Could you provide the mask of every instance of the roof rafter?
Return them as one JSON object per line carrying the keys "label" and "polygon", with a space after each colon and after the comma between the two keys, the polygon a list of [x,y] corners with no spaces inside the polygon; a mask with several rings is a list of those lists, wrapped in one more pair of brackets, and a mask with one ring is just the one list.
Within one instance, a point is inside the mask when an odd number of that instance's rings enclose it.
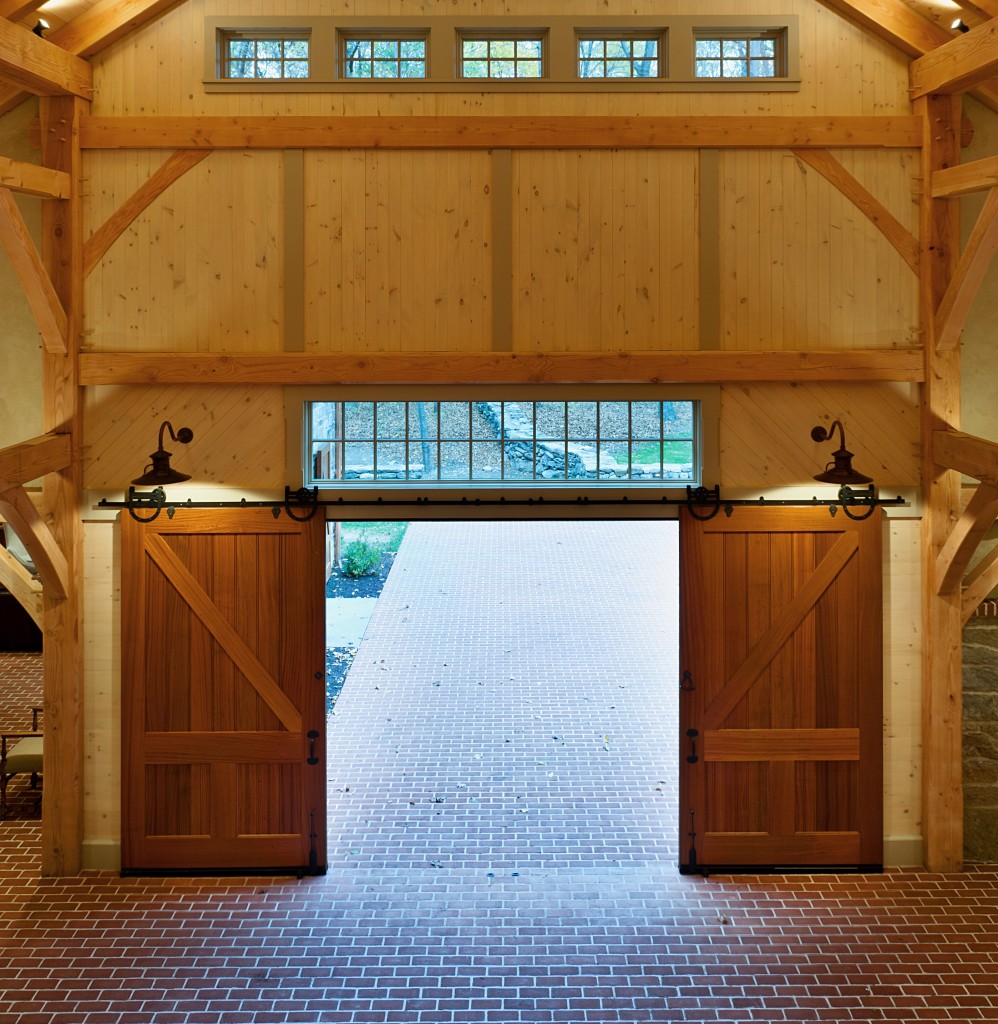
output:
{"label": "roof rafter", "polygon": [[[92,57],[130,32],[159,16],[182,0],[100,0],[94,6],[71,22],[51,32],[46,40],[38,41],[53,44],[74,56],[86,58]],[[0,115],[19,105],[28,95],[21,86],[0,87]],[[36,39],[29,31],[19,30]]]}
{"label": "roof rafter", "polygon": [[[954,41],[957,37],[952,32],[919,13],[901,0],[819,0],[823,5],[885,40],[911,56],[918,58]],[[972,91],[974,97],[993,109],[998,110],[998,83],[989,82],[977,85]],[[962,36],[966,39],[972,32]]]}
{"label": "roof rafter", "polygon": [[0,19],[0,77],[10,80],[17,91],[24,90],[37,95],[73,95],[88,99],[92,97],[92,72],[87,62],[49,41],[41,38],[30,31],[5,19]]}
{"label": "roof rafter", "polygon": [[910,81],[913,98],[933,93],[951,93],[964,92],[998,73],[998,20],[992,19],[951,40],[913,62],[910,71]]}

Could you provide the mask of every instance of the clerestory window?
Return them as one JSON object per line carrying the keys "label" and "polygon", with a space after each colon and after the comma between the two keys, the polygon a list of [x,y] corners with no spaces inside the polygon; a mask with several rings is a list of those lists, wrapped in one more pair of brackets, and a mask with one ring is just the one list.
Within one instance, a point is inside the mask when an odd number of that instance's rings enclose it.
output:
{"label": "clerestory window", "polygon": [[308,486],[481,484],[497,486],[524,484],[636,485],[681,486],[700,483],[702,456],[699,401],[622,400],[538,401],[481,399],[444,401],[378,400],[305,402],[305,482]]}
{"label": "clerestory window", "polygon": [[310,50],[310,41],[307,34],[289,30],[285,32],[226,32],[221,34],[220,77],[230,79],[300,80],[309,78]]}
{"label": "clerestory window", "polygon": [[372,33],[364,35],[343,34],[341,38],[341,62],[343,77],[347,79],[360,80],[369,79],[373,80],[396,79],[404,80],[425,79],[427,71],[427,43],[426,36],[377,35]]}
{"label": "clerestory window", "polygon": [[537,79],[542,77],[544,72],[544,39],[539,36],[514,36],[508,37],[476,36],[462,36],[460,42],[460,74],[463,79]]}
{"label": "clerestory window", "polygon": [[614,36],[580,34],[578,41],[578,75],[580,79],[592,79],[611,78],[619,79],[636,78],[660,78],[664,70],[661,63],[662,41],[658,36],[621,35]]}
{"label": "clerestory window", "polygon": [[783,73],[785,47],[782,34],[776,33],[743,33],[731,31],[698,33],[695,42],[695,74],[698,79],[766,79],[775,78]]}

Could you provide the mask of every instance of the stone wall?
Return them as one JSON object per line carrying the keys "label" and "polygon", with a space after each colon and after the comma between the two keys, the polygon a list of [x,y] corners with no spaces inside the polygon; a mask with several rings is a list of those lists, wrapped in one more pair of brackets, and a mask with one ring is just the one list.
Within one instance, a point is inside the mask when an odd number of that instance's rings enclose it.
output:
{"label": "stone wall", "polygon": [[965,823],[965,859],[972,861],[998,861],[998,619],[976,618],[970,620],[963,633],[963,650],[964,666],[963,678]]}

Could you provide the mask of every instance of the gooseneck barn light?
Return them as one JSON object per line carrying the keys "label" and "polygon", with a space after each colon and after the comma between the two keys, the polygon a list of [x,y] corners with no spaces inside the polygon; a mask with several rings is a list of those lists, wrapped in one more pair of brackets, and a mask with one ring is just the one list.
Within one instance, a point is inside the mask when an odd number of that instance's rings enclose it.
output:
{"label": "gooseneck barn light", "polygon": [[841,486],[856,484],[867,484],[872,482],[872,478],[854,470],[852,464],[853,454],[845,446],[844,430],[840,421],[836,419],[827,430],[820,424],[811,429],[811,439],[820,443],[830,440],[837,427],[839,431],[840,447],[832,453],[833,461],[827,464],[823,472],[814,476],[815,480]]}
{"label": "gooseneck barn light", "polygon": [[175,433],[170,421],[163,421],[159,431],[158,450],[150,455],[151,462],[141,476],[132,480],[132,484],[158,486],[190,480],[191,476],[173,469],[170,464],[171,453],[163,449],[164,431],[168,430],[172,440],[186,445],[195,437],[192,429],[184,427]]}

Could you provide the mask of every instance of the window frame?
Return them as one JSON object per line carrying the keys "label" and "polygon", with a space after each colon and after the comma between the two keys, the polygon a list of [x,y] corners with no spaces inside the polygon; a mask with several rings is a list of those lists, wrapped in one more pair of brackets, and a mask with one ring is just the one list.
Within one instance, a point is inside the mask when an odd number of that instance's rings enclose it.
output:
{"label": "window frame", "polygon": [[[205,17],[205,38],[216,43],[205,47],[203,86],[206,93],[229,92],[448,92],[471,93],[516,92],[608,93],[623,92],[777,92],[800,90],[799,18],[795,15],[705,17],[701,16],[529,17],[339,17],[330,15],[309,17]],[[291,28],[310,33],[310,73],[308,79],[231,79],[219,77],[219,36],[226,31],[281,31]],[[694,76],[694,32],[723,29],[741,32],[783,32],[785,37],[786,75],[777,78],[699,79]],[[340,35],[426,36],[426,78],[344,78],[341,73]],[[542,78],[465,78],[458,76],[461,35],[524,36],[536,33],[544,38]],[[580,78],[578,72],[578,36],[643,36],[659,35],[663,40],[658,78]]]}
{"label": "window frame", "polygon": [[[539,82],[548,77],[549,63],[549,46],[547,30],[535,29],[515,29],[496,28],[487,30],[458,30],[455,46],[456,76],[462,82],[474,83],[489,82]],[[493,63],[504,62],[513,64],[514,72],[521,63],[536,63],[538,59],[530,57],[521,58],[516,54],[519,43],[538,43],[540,51],[540,74],[536,76],[522,76],[515,73],[511,76],[487,75],[480,77],[468,76],[465,71],[466,64],[482,59],[490,70]],[[465,58],[465,47],[466,43],[485,43],[490,50],[485,58]],[[506,58],[491,56],[492,43],[512,43],[514,47],[514,56]]]}
{"label": "window frame", "polygon": [[[664,81],[668,79],[668,68],[667,63],[668,47],[666,30],[653,31],[637,29],[622,31],[601,31],[576,28],[576,75],[582,82],[630,81]],[[633,74],[619,77],[607,75],[597,76],[585,76],[581,74],[581,65],[584,59],[600,60],[605,65],[610,58],[583,58],[577,51],[585,41],[606,43],[615,42],[655,42],[657,49],[655,60],[658,65],[657,74],[650,76],[638,76]],[[633,71],[636,59],[632,56],[628,58],[613,58],[626,60]]]}
{"label": "window frame", "polygon": [[[444,497],[454,492],[485,497],[539,490],[561,497],[619,495],[685,497],[687,486],[718,483],[719,454],[718,433],[720,390],[718,385],[564,385],[556,386],[364,385],[285,386],[287,457],[287,484],[293,489],[316,486],[323,501],[340,497],[362,500],[369,494],[418,492]],[[689,480],[653,478],[645,481],[625,479],[596,480],[571,477],[549,480],[527,478],[437,479],[333,481],[312,476],[312,437],[307,420],[311,403],[362,402],[373,402],[580,401],[694,401],[693,472]],[[479,439],[502,445],[501,439]]]}
{"label": "window frame", "polygon": [[[228,82],[240,83],[249,82],[266,82],[293,83],[299,81],[307,81],[310,76],[298,77],[281,75],[277,77],[261,76],[233,76],[228,73],[233,63],[243,60],[258,64],[265,60],[278,60],[282,66],[282,71],[287,63],[305,61],[311,74],[312,66],[312,52],[310,32],[290,26],[284,29],[229,29],[219,32],[217,42],[219,76]],[[282,47],[282,55],[278,58],[261,58],[254,52],[253,58],[232,58],[229,45],[238,41],[258,43],[265,42],[279,42]],[[295,42],[305,42],[308,48],[308,56],[304,58],[290,58],[283,55],[283,49],[286,44]]]}
{"label": "window frame", "polygon": [[[787,43],[785,31],[777,30],[752,30],[741,28],[708,28],[695,31],[693,35],[694,52],[693,57],[693,71],[697,81],[710,82],[778,81],[783,78],[787,62]],[[771,76],[723,76],[723,44],[729,42],[752,42],[765,39],[773,40],[775,73]],[[722,56],[716,59],[721,67],[722,74],[716,78],[696,75],[697,65],[701,59],[714,60],[716,58],[699,58],[696,53],[696,46],[700,41],[715,40],[722,44]],[[750,55],[745,58],[750,68],[753,59]]]}
{"label": "window frame", "polygon": [[[376,83],[380,82],[401,83],[424,83],[430,74],[430,61],[429,30],[418,31],[408,30],[392,30],[387,28],[374,30],[337,29],[336,66],[337,78],[345,82]],[[346,67],[350,59],[347,54],[347,48],[351,41],[370,42],[373,46],[379,42],[392,42],[397,44],[398,50],[397,63],[400,65],[410,60],[401,56],[402,43],[410,42],[422,42],[424,47],[422,60],[424,75],[414,77],[388,76],[351,76],[346,73]],[[371,55],[372,65],[382,60]]]}

